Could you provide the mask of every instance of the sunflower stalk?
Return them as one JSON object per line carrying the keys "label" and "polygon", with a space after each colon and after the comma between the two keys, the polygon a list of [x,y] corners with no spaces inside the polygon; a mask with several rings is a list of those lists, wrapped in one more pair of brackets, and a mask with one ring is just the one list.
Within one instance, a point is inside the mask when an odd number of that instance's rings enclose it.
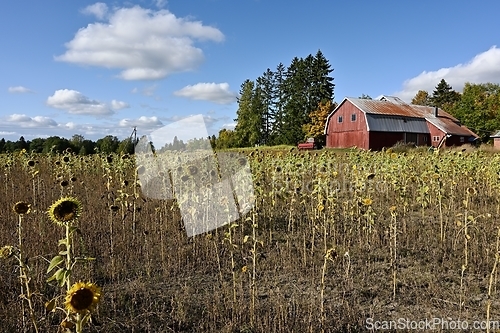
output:
{"label": "sunflower stalk", "polygon": [[321,332],[324,333],[325,331],[325,322],[326,318],[324,305],[325,301],[325,280],[327,269],[327,265],[328,261],[332,261],[332,263],[337,256],[337,254],[334,248],[330,248],[325,253],[323,262],[321,278],[320,301],[320,314],[321,328]]}
{"label": "sunflower stalk", "polygon": [[66,286],[65,310],[56,306],[57,297],[49,301],[45,304],[47,311],[51,312],[57,309],[61,310],[66,314],[65,318],[60,325],[67,330],[75,329],[75,332],[79,333],[83,332],[83,327],[90,320],[90,315],[100,301],[101,293],[101,289],[92,283],[88,282],[79,282],[72,285],[71,280],[71,273],[77,262],[95,260],[94,258],[73,256],[73,238],[74,232],[79,230],[75,224],[81,212],[81,204],[77,199],[70,197],[58,199],[50,208],[48,212],[50,217],[53,222],[65,228],[65,237],[59,241],[58,245],[65,246],[50,262],[47,273],[49,273],[56,268],[58,269],[47,281],[57,280],[59,286]]}
{"label": "sunflower stalk", "polygon": [[[19,277],[21,286],[20,289],[22,299],[26,300],[28,304],[30,320],[31,320],[35,330],[38,333],[38,327],[32,301],[32,294],[30,287],[29,267],[25,262],[23,255],[23,237],[22,233],[23,227],[23,219],[24,215],[29,213],[32,207],[26,202],[21,201],[16,203],[13,207],[14,212],[18,215],[18,225],[17,229],[18,237],[18,253],[14,255],[18,262],[20,270]],[[21,302],[22,320],[22,325],[24,330],[27,331],[24,301]],[[13,247],[11,247],[9,252],[13,254]]]}
{"label": "sunflower stalk", "polygon": [[489,333],[490,331],[491,308],[493,290],[494,278],[497,271],[498,264],[500,260],[500,228],[498,228],[496,243],[495,256],[493,267],[490,274],[489,279],[486,307],[486,332]]}

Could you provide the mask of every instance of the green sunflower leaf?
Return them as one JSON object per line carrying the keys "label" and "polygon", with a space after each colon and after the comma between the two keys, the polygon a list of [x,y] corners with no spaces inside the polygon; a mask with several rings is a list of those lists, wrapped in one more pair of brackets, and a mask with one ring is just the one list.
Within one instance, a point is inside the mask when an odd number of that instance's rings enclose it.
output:
{"label": "green sunflower leaf", "polygon": [[62,256],[58,255],[53,258],[52,259],[47,270],[47,273],[49,273],[56,267],[63,262],[64,262],[64,258]]}

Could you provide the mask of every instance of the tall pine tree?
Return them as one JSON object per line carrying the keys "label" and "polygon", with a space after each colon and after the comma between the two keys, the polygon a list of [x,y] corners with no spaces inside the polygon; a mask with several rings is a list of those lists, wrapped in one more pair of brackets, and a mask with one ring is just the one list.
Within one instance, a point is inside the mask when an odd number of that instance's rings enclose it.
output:
{"label": "tall pine tree", "polygon": [[441,108],[445,110],[453,108],[455,104],[460,100],[460,95],[458,92],[454,91],[452,87],[443,79],[442,79],[436,87],[434,91],[432,96],[430,98],[431,105]]}
{"label": "tall pine tree", "polygon": [[283,63],[279,63],[274,73],[274,78],[273,82],[275,93],[272,107],[273,111],[273,124],[271,134],[270,143],[274,145],[284,143],[279,140],[282,136],[283,127],[284,123],[284,108],[285,102],[284,87],[286,75],[286,68]]}
{"label": "tall pine tree", "polygon": [[285,101],[283,119],[283,126],[280,139],[281,143],[292,145],[295,145],[303,139],[303,133],[302,126],[307,123],[309,98],[308,99],[309,84],[304,60],[297,57],[295,57],[287,69],[284,84],[284,95]]}
{"label": "tall pine tree", "polygon": [[269,68],[255,81],[246,80],[242,85],[238,102],[239,106],[237,113],[237,125],[234,132],[239,146],[250,146],[256,144],[284,144],[295,145],[305,138],[304,126],[312,122],[310,114],[318,109],[319,105],[329,102],[333,102],[334,94],[334,84],[331,75],[332,69],[328,61],[319,49],[315,56],[310,54],[305,58],[294,57],[287,69],[281,62],[273,73]]}
{"label": "tall pine tree", "polygon": [[275,117],[275,113],[274,105],[276,97],[276,89],[274,73],[268,68],[256,81],[256,91],[260,96],[260,101],[262,109],[260,111],[262,115],[261,142],[263,144],[268,144],[270,140],[273,125]]}
{"label": "tall pine tree", "polygon": [[234,131],[237,147],[248,147],[259,143],[261,135],[260,136],[261,124],[261,106],[259,101],[261,97],[254,94],[255,82],[247,79],[241,86],[240,95],[238,102],[237,119],[234,120],[238,122]]}

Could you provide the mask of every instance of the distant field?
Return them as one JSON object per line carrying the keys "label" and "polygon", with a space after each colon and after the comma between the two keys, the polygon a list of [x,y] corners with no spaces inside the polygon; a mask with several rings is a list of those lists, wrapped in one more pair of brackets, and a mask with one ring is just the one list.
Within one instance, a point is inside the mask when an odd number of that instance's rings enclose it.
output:
{"label": "distant field", "polygon": [[[18,217],[12,208],[17,201],[31,203],[31,212],[23,217],[22,239],[24,256],[31,270],[33,297],[40,332],[55,332],[62,319],[60,312],[46,313],[43,303],[64,293],[65,289],[46,283],[48,262],[58,251],[57,243],[65,231],[50,221],[46,212],[50,205],[60,197],[73,196],[82,202],[83,208],[74,242],[74,253],[95,257],[94,261],[75,266],[71,281],[92,281],[103,288],[103,299],[85,332],[365,332],[367,320],[386,321],[404,318],[411,320],[442,318],[472,322],[476,320],[500,320],[497,264],[500,259],[500,154],[452,151],[376,152],[324,150],[301,152],[289,146],[278,149],[249,149],[227,152],[246,157],[251,168],[255,198],[253,207],[243,218],[207,233],[187,238],[177,201],[152,199],[141,192],[133,156],[20,155],[0,155],[0,246],[18,244]],[[0,260],[0,331],[23,332],[22,304],[16,261]],[[28,317],[23,323],[29,333],[34,331]],[[202,179],[210,178],[196,163]],[[191,177],[188,164],[180,171]],[[159,173],[158,177],[168,177],[168,173]]]}

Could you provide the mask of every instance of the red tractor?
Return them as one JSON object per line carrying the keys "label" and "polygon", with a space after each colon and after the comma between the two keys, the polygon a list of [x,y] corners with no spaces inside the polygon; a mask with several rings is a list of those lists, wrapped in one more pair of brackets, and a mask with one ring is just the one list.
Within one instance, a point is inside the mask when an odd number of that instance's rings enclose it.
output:
{"label": "red tractor", "polygon": [[304,143],[299,143],[298,145],[298,149],[301,150],[310,150],[317,149],[314,138],[308,138],[306,142]]}

